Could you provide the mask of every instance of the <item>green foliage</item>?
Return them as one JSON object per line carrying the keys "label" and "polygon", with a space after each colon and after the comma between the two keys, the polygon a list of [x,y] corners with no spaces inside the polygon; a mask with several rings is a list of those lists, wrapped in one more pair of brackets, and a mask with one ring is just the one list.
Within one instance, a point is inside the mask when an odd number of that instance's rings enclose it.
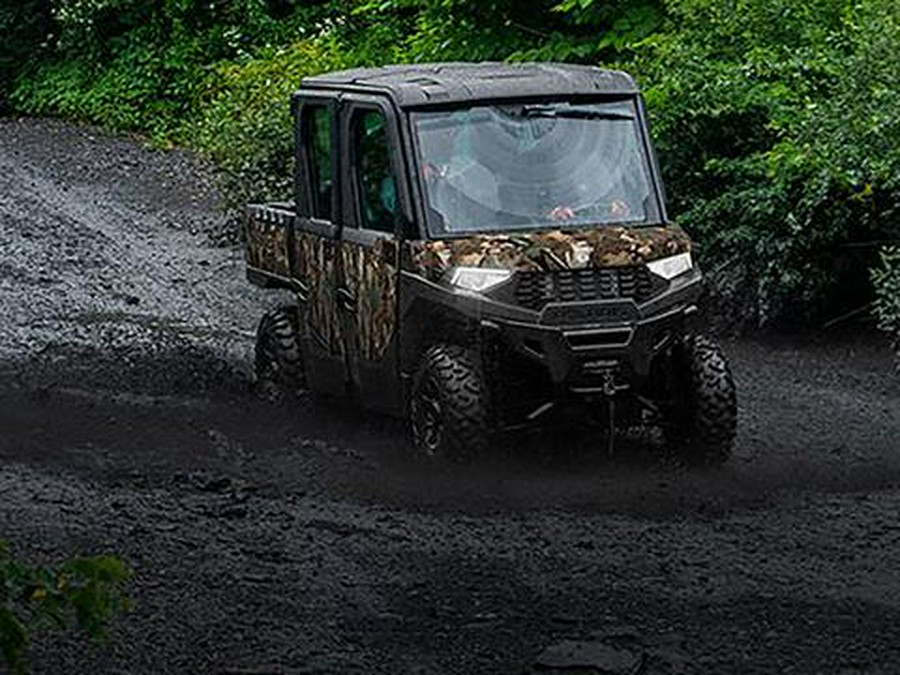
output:
{"label": "green foliage", "polygon": [[311,41],[303,41],[273,52],[266,57],[238,64],[224,63],[215,68],[205,82],[199,95],[202,112],[188,128],[185,137],[211,154],[225,173],[230,201],[235,207],[250,201],[291,198],[292,194],[293,166],[293,139],[289,101],[303,76],[340,68],[344,65],[339,55]]}
{"label": "green foliage", "polygon": [[598,2],[594,0],[565,0],[551,9],[560,19],[552,31],[534,47],[517,52],[511,57],[515,60],[556,61],[590,63],[619,60],[632,56],[631,47],[655,33],[662,25],[663,13],[661,5],[657,0],[620,0],[616,2]]}
{"label": "green foliage", "polygon": [[472,3],[465,0],[388,0],[383,2],[362,0],[356,3],[352,13],[353,21],[337,37],[360,65],[376,65],[387,62],[454,60],[478,61],[503,59],[511,52],[528,44],[528,33],[534,30],[521,18],[535,13],[522,10],[527,6],[533,10],[539,3],[516,0],[500,2]]}
{"label": "green foliage", "polygon": [[852,243],[898,237],[896,210],[900,197],[896,176],[900,175],[900,53],[895,47],[900,39],[900,11],[894,0],[874,0],[859,4],[845,0],[774,0],[765,4],[751,1],[670,0],[666,30],[640,44],[636,66],[646,85],[673,210],[700,240],[710,261],[734,260],[727,273],[752,287],[750,308],[759,323],[785,316],[804,318],[831,312],[857,299],[867,283],[865,271],[874,249],[849,247]]}
{"label": "green foliage", "polygon": [[494,60],[550,60],[590,63],[619,57],[628,50],[629,45],[648,36],[660,26],[664,14],[659,0],[566,0],[562,2],[533,0],[496,0],[484,3],[474,3],[463,0],[356,0],[349,21],[344,22],[339,33],[342,45],[351,53],[353,61],[365,65],[376,65],[387,62],[455,60],[475,61]]}
{"label": "green foliage", "polygon": [[156,51],[153,46],[139,46],[122,53],[107,66],[102,68],[78,60],[53,62],[41,67],[34,78],[24,81],[13,94],[13,102],[21,108],[42,115],[55,114],[98,123],[111,129],[147,131],[151,133],[164,133],[178,127],[180,116],[189,114],[193,75],[184,64],[189,61],[177,54]]}
{"label": "green foliage", "polygon": [[107,625],[117,614],[129,606],[123,590],[131,572],[118,559],[105,556],[71,559],[54,568],[27,566],[12,559],[6,542],[0,542],[0,650],[10,672],[21,673],[28,671],[24,656],[32,632],[40,630],[59,629],[75,626],[97,640],[104,638]]}
{"label": "green foliage", "polygon": [[159,138],[170,138],[198,110],[198,93],[214,64],[228,60],[245,60],[282,42],[294,26],[291,22],[278,23],[267,14],[267,5],[261,0],[223,0],[213,3],[196,0],[166,0],[150,3],[139,0],[71,0],[56,4],[57,36],[55,46],[56,57],[41,64],[32,76],[21,81],[12,98],[17,108],[39,114],[56,114],[101,124],[112,129],[146,131]]}

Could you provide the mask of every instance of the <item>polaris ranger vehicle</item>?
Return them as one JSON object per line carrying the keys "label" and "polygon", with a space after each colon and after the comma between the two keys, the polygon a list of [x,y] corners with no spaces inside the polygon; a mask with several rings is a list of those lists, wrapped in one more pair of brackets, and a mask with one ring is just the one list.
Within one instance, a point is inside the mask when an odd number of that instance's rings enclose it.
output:
{"label": "polaris ranger vehicle", "polygon": [[687,233],[667,220],[660,174],[651,144],[642,100],[632,78],[624,73],[574,65],[449,63],[352,70],[305,78],[292,101],[296,140],[295,202],[248,206],[244,223],[248,279],[259,286],[291,290],[297,301],[264,314],[258,328],[256,366],[259,382],[332,394],[352,393],[364,406],[408,419],[413,445],[427,456],[464,457],[484,450],[493,433],[568,415],[605,422],[611,440],[616,424],[660,423],[666,437],[691,463],[716,464],[728,459],[737,427],[735,387],[725,357],[711,340],[693,332],[702,282]]}

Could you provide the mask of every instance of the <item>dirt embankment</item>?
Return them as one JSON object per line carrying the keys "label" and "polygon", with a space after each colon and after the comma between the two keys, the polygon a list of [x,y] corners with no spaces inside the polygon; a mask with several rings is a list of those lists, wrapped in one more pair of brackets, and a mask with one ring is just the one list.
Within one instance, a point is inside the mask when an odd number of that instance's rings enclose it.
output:
{"label": "dirt embankment", "polygon": [[106,648],[90,649],[77,637],[40,639],[33,652],[35,672],[470,673],[577,672],[565,666],[592,666],[584,672],[721,673],[894,673],[900,668],[900,490],[900,391],[887,346],[876,333],[855,328],[808,338],[727,341],[740,391],[740,433],[734,459],[719,472],[688,472],[660,461],[649,447],[631,444],[610,460],[586,437],[516,439],[477,467],[433,469],[408,461],[399,426],[332,401],[302,401],[280,409],[260,405],[247,392],[254,321],[272,299],[245,283],[240,250],[213,244],[226,226],[207,166],[186,154],[158,152],[87,129],[54,122],[1,120],[0,142],[0,531],[22,554],[38,559],[76,552],[118,551],[135,568],[135,611],[118,623]]}

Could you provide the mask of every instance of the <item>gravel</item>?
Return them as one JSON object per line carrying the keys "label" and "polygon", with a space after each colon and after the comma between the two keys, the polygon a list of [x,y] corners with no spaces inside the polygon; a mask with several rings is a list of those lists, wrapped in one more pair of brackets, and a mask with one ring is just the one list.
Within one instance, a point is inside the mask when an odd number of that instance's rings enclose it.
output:
{"label": "gravel", "polygon": [[804,336],[762,336],[724,342],[739,386],[740,428],[734,459],[718,471],[689,471],[666,462],[648,444],[625,439],[612,459],[596,450],[590,432],[563,439],[547,434],[507,439],[492,457],[470,467],[427,467],[409,458],[400,425],[330,399],[305,399],[277,407],[257,402],[248,389],[255,321],[275,299],[247,284],[232,222],[222,213],[210,166],[185,152],[151,150],[139,142],[56,121],[1,119],[0,132],[0,534],[24,558],[43,562],[76,553],[116,552],[132,566],[135,609],[117,622],[106,644],[94,647],[75,634],[38,636],[29,653],[36,673],[710,673],[896,673],[900,667],[900,388],[886,340],[860,324]]}

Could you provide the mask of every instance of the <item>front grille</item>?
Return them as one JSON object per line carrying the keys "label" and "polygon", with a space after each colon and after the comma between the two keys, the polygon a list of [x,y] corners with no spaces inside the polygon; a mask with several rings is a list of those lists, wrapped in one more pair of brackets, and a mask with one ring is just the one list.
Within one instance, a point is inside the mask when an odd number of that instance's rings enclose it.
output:
{"label": "front grille", "polygon": [[614,268],[587,268],[589,269],[522,272],[517,274],[515,294],[517,304],[539,312],[547,303],[565,302],[580,302],[631,298],[640,303],[650,298],[653,294],[653,281],[650,273],[643,265]]}

